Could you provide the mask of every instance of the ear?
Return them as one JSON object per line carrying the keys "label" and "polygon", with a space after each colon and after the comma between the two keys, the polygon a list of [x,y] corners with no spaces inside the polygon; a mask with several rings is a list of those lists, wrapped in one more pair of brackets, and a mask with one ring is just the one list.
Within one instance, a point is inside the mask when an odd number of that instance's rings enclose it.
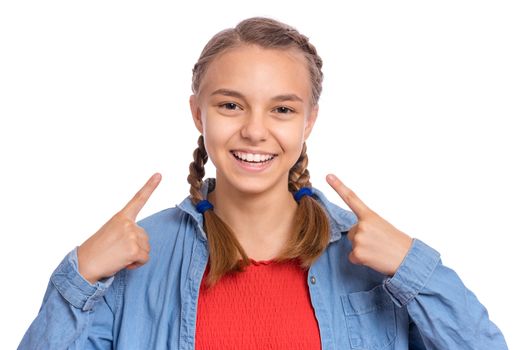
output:
{"label": "ear", "polygon": [[203,125],[201,116],[201,112],[197,99],[195,95],[191,95],[189,100],[190,104],[191,111],[194,123],[196,127],[201,134],[203,134]]}
{"label": "ear", "polygon": [[316,121],[319,109],[319,105],[317,103],[312,109],[308,118],[306,121],[304,136],[304,140],[307,140],[311,132]]}

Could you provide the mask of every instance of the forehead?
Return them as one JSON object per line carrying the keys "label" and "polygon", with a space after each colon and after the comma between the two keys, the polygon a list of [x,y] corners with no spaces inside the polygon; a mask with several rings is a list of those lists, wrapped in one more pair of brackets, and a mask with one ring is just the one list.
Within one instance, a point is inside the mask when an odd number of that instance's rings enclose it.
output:
{"label": "forehead", "polygon": [[258,97],[262,98],[283,93],[294,93],[298,95],[305,101],[310,98],[311,91],[311,85],[307,61],[303,53],[296,49],[268,49],[255,45],[244,45],[239,47],[227,50],[216,57],[209,65],[201,83],[201,94],[207,95],[217,89],[222,88],[237,90],[248,96]]}

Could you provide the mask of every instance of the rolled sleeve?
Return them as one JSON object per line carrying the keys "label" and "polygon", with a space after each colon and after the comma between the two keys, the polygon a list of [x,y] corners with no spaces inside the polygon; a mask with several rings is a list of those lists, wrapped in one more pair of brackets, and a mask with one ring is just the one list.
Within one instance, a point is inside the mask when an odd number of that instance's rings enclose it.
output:
{"label": "rolled sleeve", "polygon": [[62,261],[52,274],[51,281],[62,296],[67,301],[73,306],[84,311],[90,311],[93,307],[105,294],[107,290],[111,285],[114,279],[114,276],[105,279],[92,284],[82,277],[78,270],[77,246],[62,260]]}
{"label": "rolled sleeve", "polygon": [[440,254],[435,250],[418,239],[413,239],[411,247],[403,261],[396,272],[393,276],[384,280],[383,286],[385,290],[390,296],[397,306],[402,307],[411,301],[424,287],[436,268],[440,261]]}

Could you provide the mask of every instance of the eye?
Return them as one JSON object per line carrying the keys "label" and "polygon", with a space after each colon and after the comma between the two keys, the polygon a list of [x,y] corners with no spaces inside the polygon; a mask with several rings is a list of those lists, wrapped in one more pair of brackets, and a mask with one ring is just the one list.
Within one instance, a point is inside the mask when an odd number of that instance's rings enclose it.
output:
{"label": "eye", "polygon": [[220,108],[223,108],[227,110],[236,110],[236,107],[240,107],[238,105],[234,103],[228,102],[229,103],[224,103],[219,105]]}
{"label": "eye", "polygon": [[278,112],[277,113],[283,114],[287,114],[294,113],[294,110],[291,109],[287,107],[281,106],[274,109]]}

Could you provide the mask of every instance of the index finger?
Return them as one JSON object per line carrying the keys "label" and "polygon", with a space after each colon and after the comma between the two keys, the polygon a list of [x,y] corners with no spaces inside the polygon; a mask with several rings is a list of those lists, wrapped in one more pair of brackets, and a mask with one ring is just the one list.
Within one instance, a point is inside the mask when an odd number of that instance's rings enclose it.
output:
{"label": "index finger", "polygon": [[122,210],[123,213],[134,220],[135,220],[137,216],[140,211],[144,206],[150,197],[153,192],[157,187],[160,182],[161,178],[161,173],[154,173],[150,178],[145,184],[126,205]]}
{"label": "index finger", "polygon": [[371,211],[361,199],[349,188],[344,185],[341,180],[334,175],[330,174],[325,178],[330,185],[339,195],[355,214],[360,218]]}

